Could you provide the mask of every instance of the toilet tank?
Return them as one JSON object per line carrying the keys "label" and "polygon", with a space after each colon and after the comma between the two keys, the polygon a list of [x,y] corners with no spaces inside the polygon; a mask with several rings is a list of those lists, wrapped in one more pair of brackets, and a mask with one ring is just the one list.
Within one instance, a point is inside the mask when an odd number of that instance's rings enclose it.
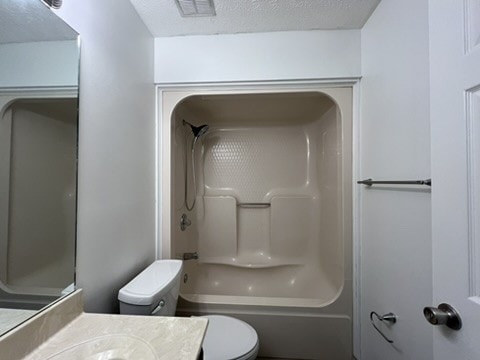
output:
{"label": "toilet tank", "polygon": [[119,291],[118,297],[120,305],[120,314],[139,315],[148,315],[171,316],[175,315],[180,285],[180,280],[182,269],[182,260],[157,260],[139,274]]}

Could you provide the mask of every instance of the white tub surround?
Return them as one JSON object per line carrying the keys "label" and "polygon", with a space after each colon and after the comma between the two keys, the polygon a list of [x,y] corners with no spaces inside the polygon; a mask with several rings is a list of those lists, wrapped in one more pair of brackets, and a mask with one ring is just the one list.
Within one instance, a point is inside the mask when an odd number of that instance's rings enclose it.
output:
{"label": "white tub surround", "polygon": [[149,317],[139,316],[88,314],[82,312],[83,304],[81,298],[81,291],[77,291],[4,336],[0,338],[0,352],[4,360],[83,359],[94,354],[99,355],[102,351],[112,356],[130,359],[144,359],[195,360],[199,355],[208,320],[200,318]]}
{"label": "white tub surround", "polygon": [[[291,86],[273,85],[267,88],[257,87],[165,90],[161,95],[162,171],[162,257],[173,258],[194,258],[184,262],[177,313],[183,315],[221,314],[238,318],[252,325],[259,335],[260,348],[259,355],[263,357],[317,359],[320,353],[335,360],[352,359],[352,219],[351,215],[352,127],[352,87]],[[196,143],[193,156],[191,149],[194,131],[184,125],[183,119],[197,127],[209,126]],[[182,216],[188,217],[190,225],[181,229]],[[190,212],[184,202],[192,205],[195,194],[195,206]]]}
{"label": "white tub surround", "polygon": [[77,119],[77,89],[47,90],[29,90],[25,89],[11,92],[0,90],[0,191],[2,195],[0,199],[0,307],[7,308],[39,309],[60,297],[62,290],[74,281],[76,201]]}

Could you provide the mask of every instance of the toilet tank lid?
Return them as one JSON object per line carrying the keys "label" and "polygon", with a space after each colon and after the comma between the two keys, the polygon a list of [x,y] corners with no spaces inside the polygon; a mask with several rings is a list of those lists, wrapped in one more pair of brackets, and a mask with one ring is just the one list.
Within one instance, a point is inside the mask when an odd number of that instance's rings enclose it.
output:
{"label": "toilet tank lid", "polygon": [[134,305],[152,305],[159,293],[165,294],[179,279],[182,269],[182,260],[158,260],[154,262],[139,274],[119,291],[118,299],[122,302]]}

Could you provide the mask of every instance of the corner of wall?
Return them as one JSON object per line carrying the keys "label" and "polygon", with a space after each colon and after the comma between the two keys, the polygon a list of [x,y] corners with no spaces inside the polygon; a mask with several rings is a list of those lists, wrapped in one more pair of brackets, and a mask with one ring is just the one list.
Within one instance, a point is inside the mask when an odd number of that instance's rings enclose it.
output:
{"label": "corner of wall", "polygon": [[129,1],[107,2],[85,0],[65,2],[58,14],[80,34],[82,41],[80,83],[79,158],[78,190],[77,271],[78,286],[84,289],[86,312],[111,312],[115,310],[116,296],[118,289],[155,258],[155,91],[153,83],[153,38]]}

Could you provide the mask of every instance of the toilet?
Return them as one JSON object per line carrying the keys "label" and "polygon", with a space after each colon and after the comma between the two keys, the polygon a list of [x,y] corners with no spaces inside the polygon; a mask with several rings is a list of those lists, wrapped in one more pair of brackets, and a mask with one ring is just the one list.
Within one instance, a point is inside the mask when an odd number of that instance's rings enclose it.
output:
{"label": "toilet", "polygon": [[[149,266],[120,290],[118,296],[121,314],[138,315],[175,316],[180,286],[180,280],[182,269],[182,260],[157,260]],[[205,315],[209,321],[203,344],[204,360],[251,360],[256,359],[259,348],[258,336],[254,328],[245,322],[228,316],[218,315]]]}

